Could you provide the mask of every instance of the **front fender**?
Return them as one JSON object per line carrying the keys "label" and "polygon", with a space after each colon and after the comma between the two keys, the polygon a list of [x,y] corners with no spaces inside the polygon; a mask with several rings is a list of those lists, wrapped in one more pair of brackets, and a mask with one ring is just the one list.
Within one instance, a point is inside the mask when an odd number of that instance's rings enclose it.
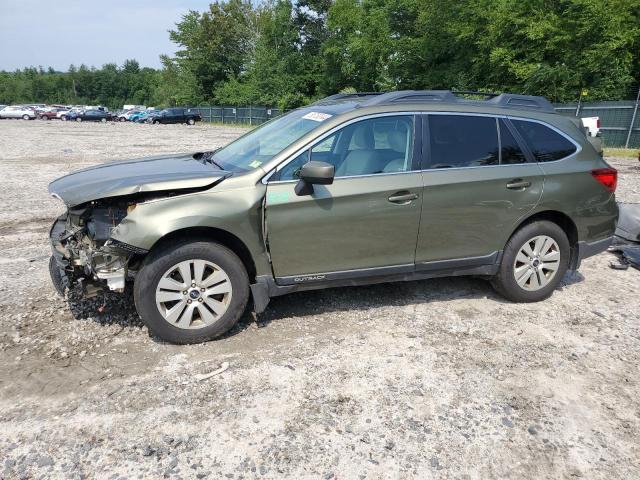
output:
{"label": "front fender", "polygon": [[245,244],[253,258],[259,275],[270,271],[261,231],[262,217],[262,200],[267,188],[261,184],[237,189],[203,192],[140,203],[112,232],[112,239],[146,250],[151,250],[158,241],[170,233],[191,228],[214,228],[223,230],[237,237]]}

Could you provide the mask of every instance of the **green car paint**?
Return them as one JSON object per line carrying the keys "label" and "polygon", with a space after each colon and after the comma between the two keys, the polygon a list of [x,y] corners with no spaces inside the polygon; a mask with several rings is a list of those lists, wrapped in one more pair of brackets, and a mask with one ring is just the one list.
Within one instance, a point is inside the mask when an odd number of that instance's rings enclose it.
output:
{"label": "green car paint", "polygon": [[[603,250],[614,231],[617,218],[616,198],[593,178],[591,170],[608,167],[573,120],[542,109],[508,106],[490,102],[419,101],[369,103],[347,99],[301,108],[314,125],[270,158],[252,159],[244,171],[220,170],[202,160],[202,154],[171,156],[99,166],[97,170],[71,174],[51,183],[49,192],[66,202],[70,213],[58,220],[52,231],[64,231],[81,208],[112,208],[123,211],[104,246],[96,245],[97,251],[141,262],[147,253],[161,247],[166,239],[205,237],[223,243],[238,253],[249,270],[256,311],[267,305],[262,299],[300,289],[446,275],[493,275],[506,242],[522,223],[535,216],[562,219],[572,243],[572,268],[577,268],[580,259]],[[429,132],[416,135],[413,168],[409,171],[337,177],[328,185],[314,185],[311,195],[297,195],[296,186],[300,180],[277,180],[277,174],[284,165],[331,134],[365,119],[405,114],[416,119],[416,125],[427,124],[427,116],[445,113],[542,122],[570,138],[577,146],[576,153],[557,161],[442,169],[427,169],[424,142]],[[78,263],[58,237],[52,236],[54,255],[67,270]],[[510,182],[527,184],[522,188],[509,188]]]}

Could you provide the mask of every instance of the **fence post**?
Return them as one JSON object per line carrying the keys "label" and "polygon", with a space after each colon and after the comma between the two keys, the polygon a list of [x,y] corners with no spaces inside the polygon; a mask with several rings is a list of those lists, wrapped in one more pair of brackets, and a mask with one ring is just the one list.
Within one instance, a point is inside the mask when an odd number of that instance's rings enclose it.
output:
{"label": "fence post", "polygon": [[238,108],[237,105],[234,109],[234,122],[235,124],[239,123],[237,121],[238,112]]}
{"label": "fence post", "polygon": [[224,105],[222,105],[221,108],[221,123],[224,124]]}
{"label": "fence post", "polygon": [[576,117],[580,117],[579,116],[582,100],[582,91],[581,93],[578,102],[575,115]]}
{"label": "fence post", "polygon": [[209,109],[209,122],[212,122],[212,107],[210,104]]}
{"label": "fence post", "polygon": [[249,121],[251,127],[252,124],[252,108],[250,104],[249,106]]}
{"label": "fence post", "polygon": [[625,148],[629,148],[630,141],[638,111],[640,100],[640,88],[639,86],[637,96],[629,128],[625,144]]}

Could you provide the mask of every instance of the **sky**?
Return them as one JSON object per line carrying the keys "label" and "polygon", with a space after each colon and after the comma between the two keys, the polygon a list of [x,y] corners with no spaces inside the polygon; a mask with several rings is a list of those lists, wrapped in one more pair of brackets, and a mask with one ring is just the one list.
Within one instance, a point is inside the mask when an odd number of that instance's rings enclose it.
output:
{"label": "sky", "polygon": [[168,30],[172,29],[182,16],[190,10],[205,11],[212,0],[0,0],[0,70],[10,71],[30,66],[52,67],[57,70],[66,71],[70,64],[100,67],[107,62],[122,65],[125,59],[135,58],[141,66],[160,67],[159,54],[173,54],[177,47],[169,39]]}

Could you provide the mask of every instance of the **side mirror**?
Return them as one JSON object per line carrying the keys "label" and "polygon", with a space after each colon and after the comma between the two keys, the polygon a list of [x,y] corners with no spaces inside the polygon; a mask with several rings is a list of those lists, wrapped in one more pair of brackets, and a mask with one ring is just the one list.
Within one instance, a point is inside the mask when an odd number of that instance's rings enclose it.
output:
{"label": "side mirror", "polygon": [[329,185],[333,183],[335,172],[335,167],[329,163],[318,161],[310,161],[303,165],[298,174],[300,180],[295,187],[295,192],[298,196],[309,195],[313,193],[313,185]]}

